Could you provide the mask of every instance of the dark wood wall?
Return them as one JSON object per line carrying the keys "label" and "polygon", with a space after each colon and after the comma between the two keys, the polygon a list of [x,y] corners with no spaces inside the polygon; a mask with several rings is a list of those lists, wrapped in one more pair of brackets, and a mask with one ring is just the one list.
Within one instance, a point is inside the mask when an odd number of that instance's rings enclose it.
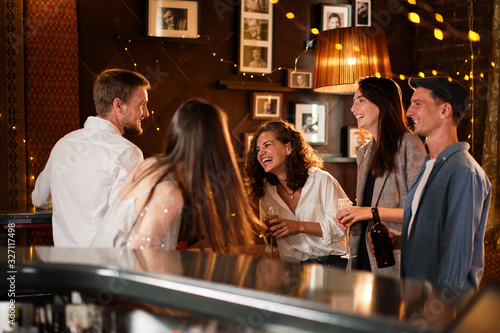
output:
{"label": "dark wood wall", "polygon": [[[306,41],[314,38],[311,28],[320,26],[320,4],[326,1],[312,0],[281,0],[274,7],[273,56],[272,60],[273,68],[283,67],[266,76],[252,79],[239,73],[231,63],[237,63],[239,12],[240,1],[228,0],[201,0],[199,34],[209,43],[186,43],[168,40],[156,41],[145,41],[134,38],[129,40],[127,36],[144,36],[146,32],[146,1],[134,0],[86,0],[78,2],[78,11],[80,62],[79,72],[80,90],[80,120],[82,124],[88,116],[95,114],[92,98],[92,83],[96,74],[107,68],[119,67],[139,71],[151,81],[153,87],[149,94],[149,109],[155,113],[143,122],[145,133],[141,136],[128,138],[141,148],[146,156],[162,153],[164,145],[164,135],[174,112],[180,104],[191,98],[201,98],[211,101],[227,111],[235,150],[241,152],[244,133],[253,132],[261,122],[252,119],[251,114],[253,90],[222,89],[217,84],[219,80],[238,82],[271,83],[287,86],[287,68],[294,69],[295,59],[305,51]],[[309,90],[291,92],[283,91],[284,101],[283,118],[288,119],[290,115],[290,103],[296,101],[319,101],[328,103],[328,145],[315,146],[319,153],[342,154],[344,141],[341,136],[341,129],[347,126],[355,126],[356,122],[350,111],[352,96],[315,93]],[[391,4],[373,2],[373,24],[385,29],[394,73],[408,73],[411,66],[411,40],[404,31],[411,31],[406,17],[393,9]],[[340,183],[350,197],[355,198],[356,166],[353,161],[346,163],[327,163],[326,168]],[[297,64],[297,69],[313,69],[315,52],[312,48],[302,55]],[[295,17],[292,21],[284,15],[289,12],[294,13]],[[350,3],[350,1],[329,1],[330,4]],[[407,91],[406,83],[402,82],[403,91]],[[409,99],[409,93],[405,93],[405,98]]]}

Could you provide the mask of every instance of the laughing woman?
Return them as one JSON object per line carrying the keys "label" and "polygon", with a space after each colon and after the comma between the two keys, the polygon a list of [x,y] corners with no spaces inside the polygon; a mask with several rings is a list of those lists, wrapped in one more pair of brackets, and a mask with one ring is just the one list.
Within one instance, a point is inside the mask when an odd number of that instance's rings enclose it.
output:
{"label": "laughing woman", "polygon": [[333,219],[337,211],[336,205],[337,199],[347,197],[338,182],[328,173],[322,170],[323,162],[305,140],[302,133],[298,131],[290,124],[280,120],[265,123],[257,130],[253,137],[245,166],[245,180],[248,192],[253,197],[259,199],[259,208],[261,221],[265,216],[267,207],[272,206],[278,207],[279,218],[269,220],[269,234],[276,238],[281,259],[290,262],[315,262],[337,267],[346,267],[347,261],[339,257],[346,252],[343,230],[337,226]]}
{"label": "laughing woman", "polygon": [[339,222],[339,226],[351,226],[350,253],[358,258],[349,262],[349,268],[367,270],[379,275],[399,277],[400,267],[400,250],[394,250],[396,265],[390,267],[378,269],[374,256],[367,250],[366,235],[373,225],[371,207],[378,206],[379,213],[383,224],[393,231],[401,232],[405,200],[411,186],[415,181],[425,157],[425,150],[421,140],[418,136],[410,132],[402,102],[400,88],[392,79],[369,77],[358,81],[358,88],[355,93],[351,110],[358,123],[358,127],[369,131],[372,135],[372,140],[358,150],[357,157],[357,206],[340,210],[337,214],[335,220]]}

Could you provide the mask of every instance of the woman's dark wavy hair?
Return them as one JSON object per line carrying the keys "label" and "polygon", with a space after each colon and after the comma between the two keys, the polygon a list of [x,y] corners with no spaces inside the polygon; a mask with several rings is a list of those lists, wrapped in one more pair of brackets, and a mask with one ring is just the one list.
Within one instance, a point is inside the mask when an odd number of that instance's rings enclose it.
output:
{"label": "woman's dark wavy hair", "polygon": [[392,172],[396,171],[396,163],[395,158],[405,133],[410,132],[406,115],[403,105],[401,95],[401,91],[399,85],[393,80],[386,78],[368,77],[358,81],[358,87],[363,96],[379,108],[378,139],[376,142],[375,151],[371,167],[372,174],[376,177],[382,176],[387,172]]}
{"label": "woman's dark wavy hair", "polygon": [[238,246],[252,244],[252,230],[258,223],[254,208],[245,192],[242,179],[235,156],[228,129],[226,113],[217,107],[207,102],[199,100],[190,100],[181,105],[175,114],[170,124],[166,139],[165,155],[157,157],[160,168],[164,168],[163,176],[157,181],[156,185],[173,175],[183,194],[184,202],[179,240],[184,241],[191,239],[201,240],[206,236],[213,250],[221,252],[230,251]]}
{"label": "woman's dark wavy hair", "polygon": [[286,167],[287,185],[291,190],[295,191],[303,187],[308,177],[308,169],[312,167],[324,168],[324,163],[322,159],[318,157],[315,151],[305,140],[303,134],[295,129],[293,125],[282,120],[273,120],[265,123],[255,132],[250,144],[249,150],[244,168],[245,180],[245,184],[248,194],[254,198],[261,198],[264,194],[264,185],[268,182],[273,185],[278,185],[279,181],[276,175],[270,173],[266,173],[257,158],[256,143],[260,135],[265,132],[271,131],[276,133],[276,137],[281,143],[286,144],[290,142],[292,151],[286,158]]}

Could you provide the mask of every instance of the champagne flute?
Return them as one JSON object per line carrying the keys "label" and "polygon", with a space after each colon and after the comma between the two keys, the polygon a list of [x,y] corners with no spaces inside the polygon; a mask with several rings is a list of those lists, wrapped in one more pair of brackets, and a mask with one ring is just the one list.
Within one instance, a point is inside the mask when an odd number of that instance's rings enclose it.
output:
{"label": "champagne flute", "polygon": [[[341,258],[348,259],[354,258],[357,257],[350,254],[350,226],[348,226],[346,232],[346,254],[341,256]],[[339,199],[338,200],[338,211],[345,209],[347,212],[347,208],[352,206],[352,203],[349,198],[341,198]]]}
{"label": "champagne flute", "polygon": [[[278,208],[274,206],[268,206],[266,213],[265,221],[267,226],[269,227],[269,221],[274,219],[278,218]],[[267,234],[266,237],[268,241],[270,244],[270,258],[272,258],[273,254],[273,237],[271,236],[267,237]]]}

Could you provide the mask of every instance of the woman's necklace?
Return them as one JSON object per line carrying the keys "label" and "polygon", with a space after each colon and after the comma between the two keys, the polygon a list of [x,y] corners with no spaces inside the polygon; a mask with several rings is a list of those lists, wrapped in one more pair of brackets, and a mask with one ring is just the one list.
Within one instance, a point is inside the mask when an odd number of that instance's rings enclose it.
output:
{"label": "woman's necklace", "polygon": [[296,191],[291,192],[293,193],[288,193],[284,186],[280,183],[282,182],[279,182],[280,186],[282,187],[286,194],[290,195],[290,198],[293,199],[294,197],[294,195]]}

